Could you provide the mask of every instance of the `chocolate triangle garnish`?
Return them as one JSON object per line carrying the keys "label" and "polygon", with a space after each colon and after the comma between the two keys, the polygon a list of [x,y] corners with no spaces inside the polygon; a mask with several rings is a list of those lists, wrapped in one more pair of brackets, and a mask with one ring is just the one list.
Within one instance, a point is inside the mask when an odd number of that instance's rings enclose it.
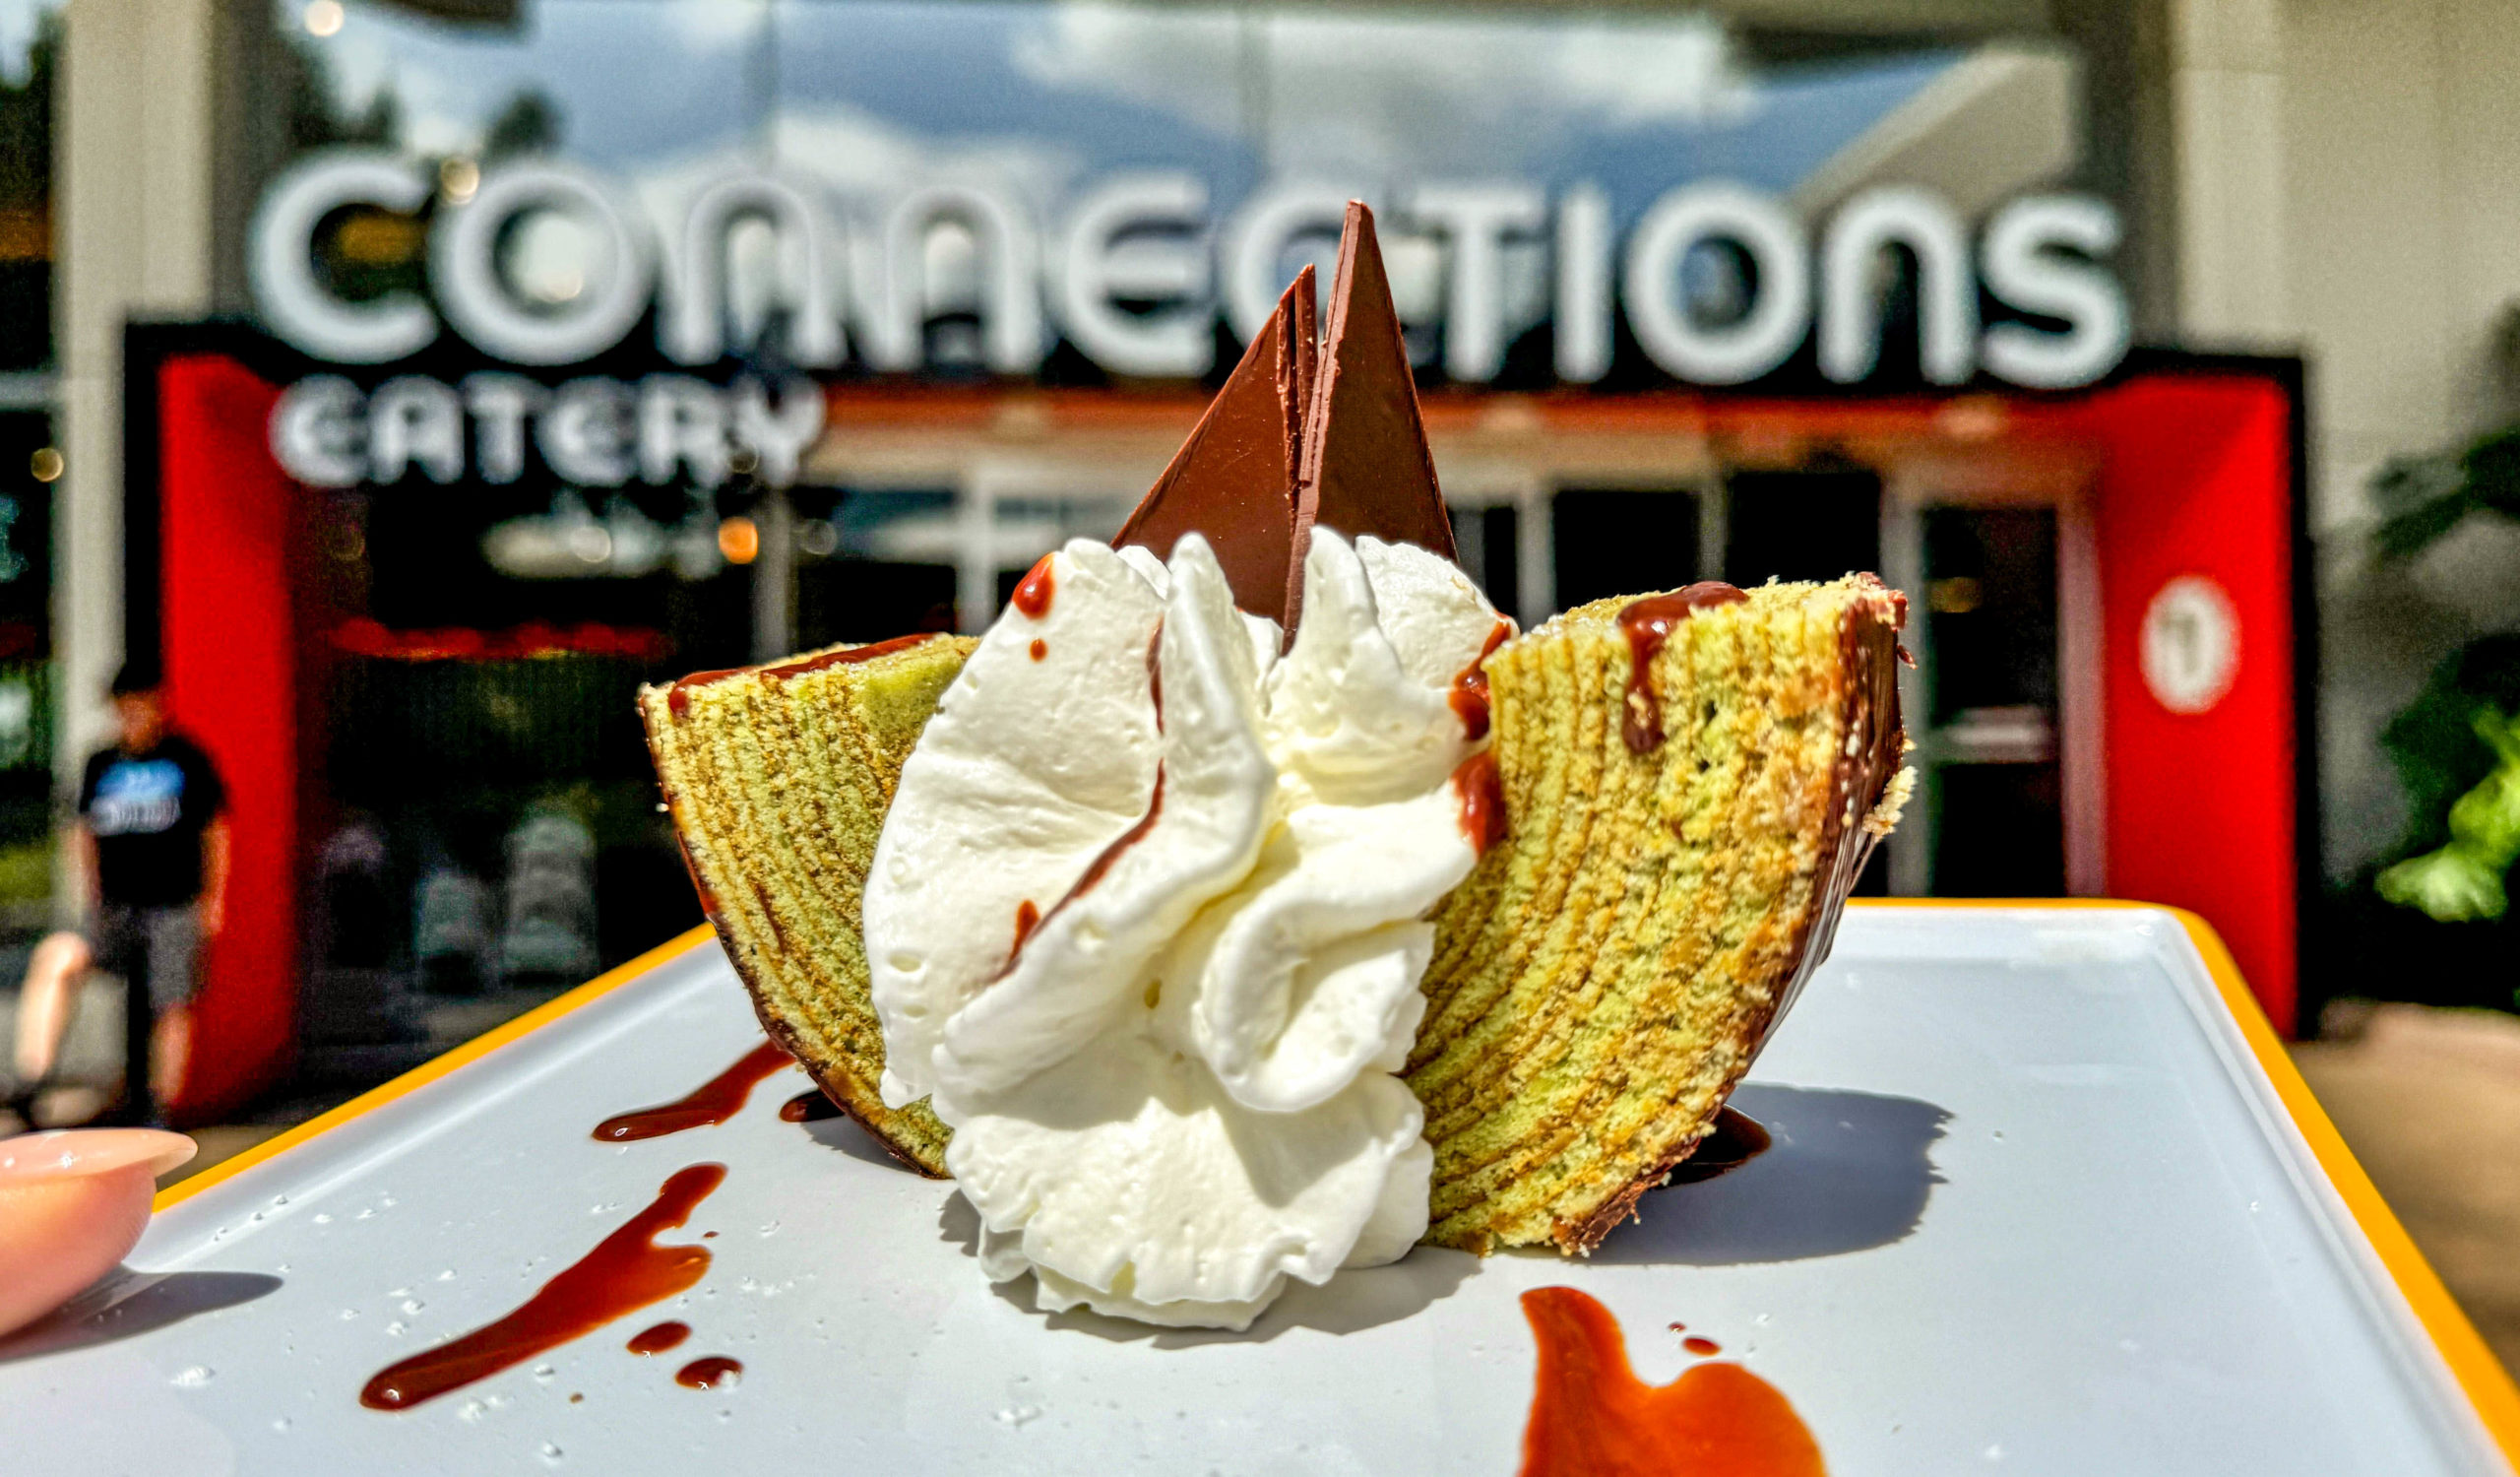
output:
{"label": "chocolate triangle garnish", "polygon": [[1285,622],[1302,421],[1316,372],[1314,269],[1303,268],[1180,449],[1113,540],[1114,547],[1136,545],[1167,559],[1180,536],[1195,531],[1205,535],[1228,579],[1237,607]]}
{"label": "chocolate triangle garnish", "polygon": [[1453,537],[1422,426],[1412,370],[1368,207],[1352,200],[1346,212],[1328,332],[1303,429],[1286,602],[1290,614],[1300,617],[1302,555],[1314,526],[1328,527],[1352,539],[1365,535],[1418,545],[1448,560],[1457,559]]}
{"label": "chocolate triangle garnish", "polygon": [[1317,386],[1320,347],[1318,292],[1315,269],[1307,262],[1283,299],[1280,310],[1290,327],[1287,372],[1293,394],[1288,405],[1291,446],[1294,448],[1289,484],[1291,505],[1301,461],[1301,441]]}

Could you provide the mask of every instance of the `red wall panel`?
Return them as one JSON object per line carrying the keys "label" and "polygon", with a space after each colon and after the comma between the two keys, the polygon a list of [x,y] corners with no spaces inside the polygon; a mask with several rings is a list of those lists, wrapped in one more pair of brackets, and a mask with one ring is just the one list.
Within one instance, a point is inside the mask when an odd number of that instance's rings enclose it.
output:
{"label": "red wall panel", "polygon": [[[2262,378],[2184,373],[2140,379],[2093,398],[2087,421],[2107,451],[2095,519],[2103,618],[2108,890],[2110,895],[2177,905],[2198,912],[2217,929],[2280,1031],[2293,1030],[2298,979],[2298,819],[2291,401],[2283,388]],[[2156,695],[2142,669],[2143,626],[2148,609],[2167,582],[2199,575],[2221,589],[2237,620],[2237,663],[2228,690],[2204,712],[2175,712]]]}
{"label": "red wall panel", "polygon": [[299,953],[298,859],[300,824],[297,628],[293,611],[291,560],[299,547],[297,494],[268,452],[266,429],[278,391],[228,357],[201,355],[169,358],[159,370],[161,610],[164,666],[175,722],[207,750],[228,788],[233,866],[222,933],[206,950],[187,1089],[172,1109],[191,1120],[234,1106],[277,1078],[286,1065],[293,1042]]}

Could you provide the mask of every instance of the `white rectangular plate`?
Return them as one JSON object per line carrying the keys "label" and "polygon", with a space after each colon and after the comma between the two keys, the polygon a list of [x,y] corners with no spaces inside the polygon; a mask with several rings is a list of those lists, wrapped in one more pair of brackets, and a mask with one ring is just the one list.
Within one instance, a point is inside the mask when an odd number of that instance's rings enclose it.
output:
{"label": "white rectangular plate", "polygon": [[[1691,1363],[1669,1324],[1683,1321],[1785,1392],[1838,1473],[2422,1474],[2507,1471],[2481,1420],[2285,1111],[2177,918],[2154,909],[1855,909],[1824,968],[1733,1101],[1775,1132],[1771,1151],[1723,1179],[1660,1191],[1589,1260],[1433,1252],[1291,1294],[1247,1335],[1161,1333],[1088,1316],[1044,1316],[982,1278],[947,1187],[898,1169],[847,1121],[791,1125],[776,1110],[806,1083],[785,1068],[727,1124],[615,1146],[590,1137],[602,1118],[684,1095],[762,1039],[718,949],[696,948],[494,1052],[169,1208],[84,1316],[0,1345],[0,1470],[72,1473],[690,1471],[1320,1473],[1513,1473],[1532,1388],[1535,1351],[1516,1295],[1551,1283],[1583,1288],[1618,1315],[1640,1375],[1664,1382]],[[654,1198],[668,1174],[713,1160],[730,1175],[667,1243],[707,1239],[715,1263],[694,1290],[471,1386],[399,1414],[361,1408],[358,1390],[381,1368],[503,1316]],[[714,1353],[743,1362],[739,1386],[694,1391],[671,1379],[684,1359]],[[670,1316],[696,1331],[662,1359],[625,1352],[629,1334]]]}

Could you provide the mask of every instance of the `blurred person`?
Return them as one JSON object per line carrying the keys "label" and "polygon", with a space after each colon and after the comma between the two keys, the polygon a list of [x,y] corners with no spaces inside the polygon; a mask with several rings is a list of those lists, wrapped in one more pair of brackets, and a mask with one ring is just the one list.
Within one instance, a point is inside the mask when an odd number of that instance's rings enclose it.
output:
{"label": "blurred person", "polygon": [[93,908],[94,966],[121,975],[126,987],[125,1115],[137,1123],[155,1123],[160,1101],[180,1095],[190,1054],[190,1004],[196,985],[199,952],[223,927],[230,855],[223,784],[206,753],[174,730],[160,675],[140,664],[126,664],[110,685],[118,729],[116,742],[94,755],[86,766],[73,835],[75,867]]}
{"label": "blurred person", "polygon": [[94,960],[88,940],[76,931],[59,931],[42,937],[32,951],[21,987],[13,1066],[21,1084],[31,1088],[50,1075],[76,1004],[76,991]]}
{"label": "blurred person", "polygon": [[65,930],[44,936],[32,951],[20,991],[13,1067],[19,1089],[11,1107],[29,1126],[35,1124],[33,1104],[53,1070],[76,1004],[79,988],[93,963],[93,952],[85,936]]}

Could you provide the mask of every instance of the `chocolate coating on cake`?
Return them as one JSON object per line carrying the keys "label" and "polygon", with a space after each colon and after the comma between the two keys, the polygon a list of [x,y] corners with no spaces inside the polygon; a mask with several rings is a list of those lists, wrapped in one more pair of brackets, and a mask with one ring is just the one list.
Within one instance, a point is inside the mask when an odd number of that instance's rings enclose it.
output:
{"label": "chocolate coating on cake", "polygon": [[[1745,1074],[1765,1041],[1827,956],[1845,907],[1874,848],[1895,817],[1898,802],[1890,793],[1908,747],[1895,673],[1900,651],[1896,637],[1905,620],[1905,597],[1868,573],[1855,576],[1872,598],[1849,613],[1840,631],[1841,658],[1853,680],[1846,726],[1853,741],[1835,767],[1821,847],[1826,874],[1799,923],[1793,965],[1752,1031],[1753,1045],[1740,1069]],[[1585,1255],[1630,1215],[1644,1192],[1663,1186],[1705,1140],[1703,1135],[1643,1173],[1579,1223],[1562,1226],[1555,1239],[1562,1251]]]}

